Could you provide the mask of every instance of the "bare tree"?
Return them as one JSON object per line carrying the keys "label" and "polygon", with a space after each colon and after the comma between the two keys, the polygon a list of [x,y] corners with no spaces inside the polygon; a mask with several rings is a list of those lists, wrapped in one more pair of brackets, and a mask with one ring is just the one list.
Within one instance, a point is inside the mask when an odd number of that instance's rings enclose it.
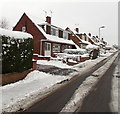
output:
{"label": "bare tree", "polygon": [[8,29],[8,22],[6,18],[2,18],[0,21],[0,27],[6,29]]}

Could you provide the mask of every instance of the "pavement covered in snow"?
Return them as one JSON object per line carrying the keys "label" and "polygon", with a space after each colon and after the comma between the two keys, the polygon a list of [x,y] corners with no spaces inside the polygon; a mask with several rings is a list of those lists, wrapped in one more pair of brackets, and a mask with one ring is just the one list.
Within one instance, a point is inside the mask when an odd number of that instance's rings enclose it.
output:
{"label": "pavement covered in snow", "polygon": [[73,67],[66,64],[61,61],[53,60],[49,61],[45,60],[39,60],[38,59],[37,64],[48,65],[50,65],[55,66],[61,68],[71,68]]}
{"label": "pavement covered in snow", "polygon": [[[33,103],[37,100],[41,98],[49,93],[55,89],[53,88],[57,88],[61,85],[57,83],[59,83],[64,81],[65,80],[69,80],[77,73],[82,73],[89,69],[96,64],[111,54],[109,54],[103,57],[100,57],[94,60],[89,60],[78,64],[73,66],[69,66],[60,62],[56,61],[41,61],[40,63],[42,62],[43,62],[42,64],[46,65],[50,65],[55,66],[61,68],[67,68],[77,70],[78,72],[71,73],[68,75],[64,76],[59,74],[60,75],[56,75],[36,70],[28,74],[28,76],[24,79],[15,83],[10,84],[0,87],[0,91],[3,91],[0,94],[0,95],[2,94],[2,101],[0,101],[2,105],[2,111],[5,112],[3,111],[11,112],[26,108],[27,107]],[[91,77],[88,78],[90,79],[86,79],[91,83],[92,83],[91,79],[93,78]],[[84,81],[83,84],[85,84],[86,85]],[[38,64],[39,64],[39,62],[37,63]],[[83,93],[84,95],[84,92]]]}
{"label": "pavement covered in snow", "polygon": [[[28,74],[28,76],[24,79],[15,83],[11,84],[9,84],[0,88],[1,90],[2,88],[2,105],[3,111],[15,111],[20,109],[18,108],[22,108],[24,103],[26,103],[26,100],[24,100],[29,98],[29,101],[33,99],[33,95],[39,94],[37,93],[39,92],[43,92],[54,85],[54,84],[66,79],[70,78],[66,76],[62,76],[47,74],[43,72],[40,72],[36,70]],[[22,104],[21,102],[22,100]]]}

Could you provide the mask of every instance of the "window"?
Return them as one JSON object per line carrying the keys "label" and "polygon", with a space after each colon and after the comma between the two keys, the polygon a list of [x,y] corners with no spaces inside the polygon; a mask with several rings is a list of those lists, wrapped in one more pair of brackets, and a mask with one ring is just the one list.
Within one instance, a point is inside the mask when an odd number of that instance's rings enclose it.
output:
{"label": "window", "polygon": [[53,52],[60,52],[60,44],[53,44]]}
{"label": "window", "polygon": [[45,43],[45,50],[50,50],[50,43]]}
{"label": "window", "polygon": [[56,28],[51,28],[51,35],[58,36],[58,30],[54,29]]}
{"label": "window", "polygon": [[26,27],[24,25],[22,28],[22,32],[26,32]]}
{"label": "window", "polygon": [[86,41],[89,41],[89,37],[87,35],[86,37]]}
{"label": "window", "polygon": [[62,45],[62,53],[66,48],[67,50],[67,45]]}
{"label": "window", "polygon": [[85,36],[83,34],[82,36],[82,40],[85,40]]}
{"label": "window", "polygon": [[68,49],[72,49],[72,45],[71,47],[69,44]]}
{"label": "window", "polygon": [[68,39],[68,33],[64,31],[63,33],[63,37],[64,39]]}

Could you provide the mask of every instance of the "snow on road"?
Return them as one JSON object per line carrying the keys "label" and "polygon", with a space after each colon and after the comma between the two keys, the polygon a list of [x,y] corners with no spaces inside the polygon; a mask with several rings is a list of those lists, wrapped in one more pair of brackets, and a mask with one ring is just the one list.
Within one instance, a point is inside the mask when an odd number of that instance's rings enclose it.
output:
{"label": "snow on road", "polygon": [[[90,76],[84,81],[83,82],[78,88],[75,92],[74,94],[65,106],[61,111],[62,112],[75,112],[78,107],[81,107],[83,100],[89,93],[91,89],[95,86],[98,81],[110,66],[117,56],[117,54],[113,57],[111,57],[113,58],[109,60],[105,65],[101,67],[97,70]],[[98,77],[95,76],[97,75]]]}
{"label": "snow on road", "polygon": [[113,112],[118,112],[118,90],[120,87],[119,88],[118,83],[120,79],[120,78],[117,77],[120,77],[120,73],[118,65],[115,67],[114,75],[113,73],[112,85],[111,98],[111,103],[110,104],[112,113]]}
{"label": "snow on road", "polygon": [[[23,104],[24,99],[25,99],[29,98],[27,102],[31,100],[32,98],[33,100],[32,95],[38,94],[38,92],[43,92],[48,88],[52,87],[55,84],[59,82],[68,78],[70,77],[64,76],[66,77],[62,76],[56,76],[52,75],[37,71],[37,70],[34,71],[28,74],[28,76],[24,79],[15,83],[11,84],[9,84],[0,88],[1,90],[2,88],[2,105],[3,111],[15,111],[20,109],[18,108],[21,108]],[[22,99],[22,103],[20,102]],[[26,100],[25,101],[24,103],[26,103]]]}
{"label": "snow on road", "polygon": [[[16,111],[20,109],[23,109],[27,107],[36,100],[42,97],[47,93],[51,92],[56,86],[57,85],[57,87],[60,86],[60,85],[56,84],[64,80],[72,78],[73,75],[74,77],[74,73],[67,76],[55,75],[54,75],[47,73],[41,72],[36,70],[28,74],[28,76],[24,79],[15,83],[10,84],[0,87],[0,91],[3,91],[1,92],[0,95],[2,94],[2,99],[0,102],[1,105],[2,103],[2,112],[6,111],[9,112]],[[78,70],[80,74],[81,73],[84,72],[89,69],[96,64],[111,54],[109,54],[103,57],[100,57],[94,60],[89,60],[78,64],[72,67],[65,64],[61,63],[57,61],[47,62],[49,61],[41,61],[40,63],[43,62],[42,64],[51,65],[56,66],[62,68],[70,68]],[[90,77],[88,81],[91,83],[93,83],[95,82],[92,82],[91,77]],[[84,93],[84,88],[83,90],[83,95]],[[85,83],[82,84],[86,85]],[[39,64],[39,62],[37,63]],[[86,87],[88,87],[87,85]]]}

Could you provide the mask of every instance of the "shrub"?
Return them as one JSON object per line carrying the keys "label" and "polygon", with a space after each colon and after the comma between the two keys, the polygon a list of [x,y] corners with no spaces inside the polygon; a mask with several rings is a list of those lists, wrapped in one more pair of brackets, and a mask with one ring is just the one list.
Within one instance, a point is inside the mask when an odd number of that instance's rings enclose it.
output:
{"label": "shrub", "polygon": [[0,36],[0,40],[2,43],[2,54],[0,51],[1,55],[0,53],[0,58],[3,58],[0,61],[1,63],[2,61],[2,72],[3,74],[7,73],[18,72],[22,72],[31,68],[32,68],[32,64],[33,48],[33,39],[31,38],[16,38],[3,35]]}

